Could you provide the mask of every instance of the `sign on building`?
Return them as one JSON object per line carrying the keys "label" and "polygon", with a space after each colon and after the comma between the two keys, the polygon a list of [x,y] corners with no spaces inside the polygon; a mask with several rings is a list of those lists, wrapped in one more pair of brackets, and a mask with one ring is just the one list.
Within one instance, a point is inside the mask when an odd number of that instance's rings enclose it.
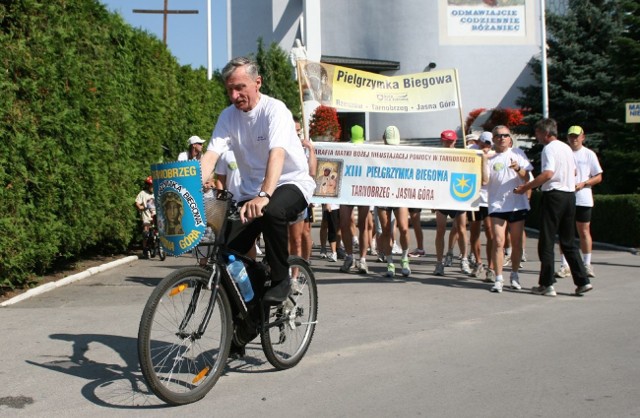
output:
{"label": "sign on building", "polygon": [[634,102],[632,103],[626,103],[626,123],[640,123],[640,102]]}

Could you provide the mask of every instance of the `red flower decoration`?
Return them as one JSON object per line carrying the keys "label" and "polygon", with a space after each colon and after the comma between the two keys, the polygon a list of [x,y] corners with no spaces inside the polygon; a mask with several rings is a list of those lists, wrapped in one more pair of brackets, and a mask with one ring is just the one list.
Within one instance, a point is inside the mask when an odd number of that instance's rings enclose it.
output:
{"label": "red flower decoration", "polygon": [[[491,116],[482,126],[483,130],[490,131],[497,125],[504,125],[511,129],[517,126],[525,125],[523,113],[521,109],[507,108],[496,108],[491,110]],[[475,109],[470,112],[465,122],[466,132],[470,133],[471,126],[478,116],[487,109],[482,108]]]}
{"label": "red flower decoration", "polygon": [[316,109],[311,118],[309,126],[309,136],[313,138],[315,137],[328,136],[332,137],[335,139],[339,139],[341,134],[341,129],[338,118],[336,109],[328,106],[320,105]]}

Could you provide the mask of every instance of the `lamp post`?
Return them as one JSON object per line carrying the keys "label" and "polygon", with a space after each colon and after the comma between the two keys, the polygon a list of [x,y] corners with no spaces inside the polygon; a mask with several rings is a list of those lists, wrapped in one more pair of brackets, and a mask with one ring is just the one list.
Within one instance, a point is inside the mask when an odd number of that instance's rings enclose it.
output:
{"label": "lamp post", "polygon": [[547,61],[546,38],[546,9],[545,0],[540,0],[541,14],[540,12],[541,20],[541,73],[542,95],[542,111],[544,119],[549,117],[548,83],[547,78]]}
{"label": "lamp post", "polygon": [[212,79],[212,38],[211,15],[211,0],[207,0],[207,66],[207,79],[210,80]]}

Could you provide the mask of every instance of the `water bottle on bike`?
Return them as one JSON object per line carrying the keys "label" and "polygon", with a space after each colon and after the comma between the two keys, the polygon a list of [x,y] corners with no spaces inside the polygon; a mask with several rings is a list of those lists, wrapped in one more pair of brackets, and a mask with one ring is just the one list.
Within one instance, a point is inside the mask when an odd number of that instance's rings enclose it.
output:
{"label": "water bottle on bike", "polygon": [[232,279],[236,282],[242,295],[245,302],[248,302],[253,299],[254,295],[250,280],[247,273],[244,265],[241,260],[236,260],[235,255],[229,255],[228,260],[227,270]]}

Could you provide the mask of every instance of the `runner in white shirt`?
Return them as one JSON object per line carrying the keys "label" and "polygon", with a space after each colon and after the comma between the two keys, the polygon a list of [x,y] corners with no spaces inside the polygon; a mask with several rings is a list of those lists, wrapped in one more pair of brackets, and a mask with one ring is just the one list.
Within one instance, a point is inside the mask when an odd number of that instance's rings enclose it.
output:
{"label": "runner in white shirt", "polygon": [[[592,245],[592,239],[590,229],[590,225],[594,203],[592,192],[592,187],[598,184],[602,181],[602,169],[597,156],[593,151],[583,146],[583,143],[586,137],[582,127],[576,125],[570,127],[567,134],[567,141],[573,152],[577,172],[576,177],[576,227],[580,240],[580,249],[582,253],[583,261],[589,277],[595,277],[593,269],[591,265]],[[556,277],[568,277],[571,273],[567,262],[563,254],[561,269],[556,273]]]}
{"label": "runner in white shirt", "polygon": [[[471,275],[473,277],[479,277],[485,272],[485,282],[495,282],[495,272],[492,261],[493,253],[492,249],[493,243],[491,224],[491,219],[488,215],[488,185],[482,185],[480,192],[479,211],[468,211],[467,216],[470,232],[470,252],[475,256],[476,264],[473,269]],[[477,142],[471,149],[478,149],[483,151],[487,157],[496,154],[492,150],[493,140],[493,136],[491,132],[485,131],[478,137]],[[485,266],[482,261],[481,248],[481,232],[483,224],[486,238],[486,251],[487,257],[486,274],[485,271]]]}
{"label": "runner in white shirt", "polygon": [[511,134],[509,128],[500,124],[492,130],[495,153],[487,159],[489,175],[489,182],[487,186],[488,198],[488,209],[491,220],[493,237],[492,260],[496,275],[495,285],[491,288],[492,292],[501,293],[503,288],[503,277],[504,247],[506,230],[508,226],[512,247],[511,259],[512,263],[510,279],[511,288],[521,290],[518,273],[522,255],[522,239],[525,219],[530,208],[529,201],[526,195],[516,195],[513,190],[526,182],[533,167],[523,153],[514,151],[511,147]]}

